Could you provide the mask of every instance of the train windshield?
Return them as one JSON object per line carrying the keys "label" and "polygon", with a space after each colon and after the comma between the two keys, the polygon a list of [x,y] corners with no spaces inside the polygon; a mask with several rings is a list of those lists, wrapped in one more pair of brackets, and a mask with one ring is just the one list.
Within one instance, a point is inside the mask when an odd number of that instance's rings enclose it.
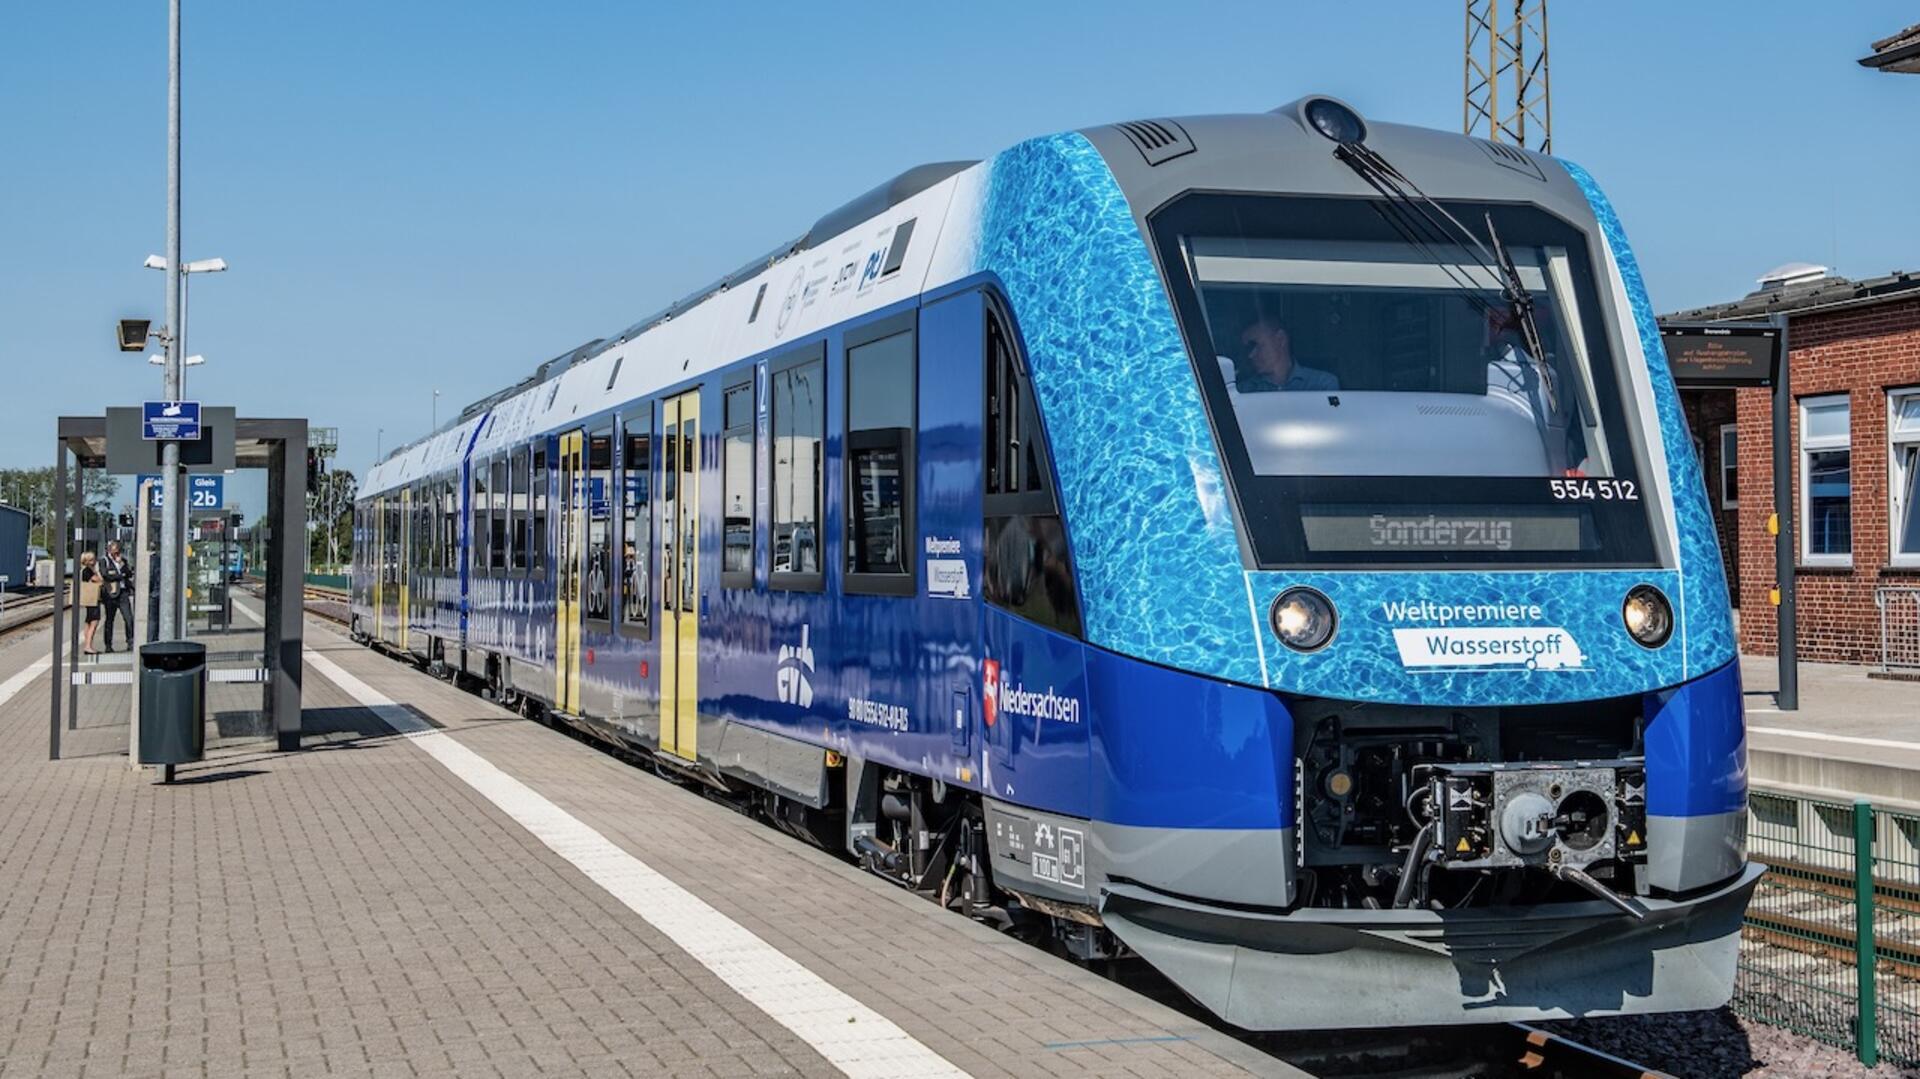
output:
{"label": "train windshield", "polygon": [[1586,240],[1572,225],[1531,207],[1454,204],[1462,222],[1493,220],[1530,301],[1535,335],[1530,339],[1498,272],[1461,246],[1410,240],[1382,206],[1362,201],[1259,196],[1189,195],[1154,216],[1164,264],[1184,271],[1172,284],[1250,545],[1261,565],[1362,563],[1650,565],[1658,560],[1639,474],[1627,387],[1611,354]]}
{"label": "train windshield", "polygon": [[1543,356],[1532,356],[1516,316],[1487,269],[1469,261],[1435,261],[1410,244],[1378,242],[1329,243],[1205,236],[1191,238],[1187,248],[1231,409],[1256,475],[1385,476],[1397,475],[1610,477],[1613,473],[1579,329],[1583,313],[1573,298],[1565,248],[1512,248],[1520,278],[1531,293]]}

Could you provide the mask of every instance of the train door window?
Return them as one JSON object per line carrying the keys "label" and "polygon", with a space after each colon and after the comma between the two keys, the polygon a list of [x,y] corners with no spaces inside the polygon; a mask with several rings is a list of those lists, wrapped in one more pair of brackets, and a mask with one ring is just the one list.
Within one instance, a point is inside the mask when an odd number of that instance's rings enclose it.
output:
{"label": "train door window", "polygon": [[1844,565],[1851,564],[1851,501],[1850,401],[1846,395],[1802,399],[1800,406],[1802,509],[1802,558],[1807,564]]}
{"label": "train door window", "polygon": [[723,393],[723,454],[722,499],[723,509],[722,586],[728,588],[750,588],[753,584],[754,504],[754,442],[753,438],[754,416],[753,383],[749,380],[728,386]]}
{"label": "train door window", "polygon": [[543,575],[549,542],[548,525],[548,493],[549,481],[546,450],[543,437],[541,444],[534,450],[531,460],[531,509],[532,517],[528,563],[537,576]]}
{"label": "train door window", "polygon": [[385,565],[388,583],[397,585],[400,579],[401,521],[398,496],[396,491],[393,497],[383,500],[385,511],[385,533],[386,547],[383,561]]}
{"label": "train door window", "polygon": [[772,432],[771,587],[788,590],[819,591],[823,589],[824,471],[826,397],[824,345],[816,344],[774,361],[770,380]]}
{"label": "train door window", "polygon": [[612,572],[612,512],[611,508],[613,431],[610,425],[591,432],[587,444],[588,496],[587,560],[584,593],[583,614],[586,619],[602,622],[610,622],[613,581]]}
{"label": "train door window", "polygon": [[915,591],[913,547],[914,431],[917,417],[914,316],[912,312],[860,328],[847,336],[847,396],[845,528],[846,593],[910,595]]}
{"label": "train door window", "polygon": [[484,461],[477,461],[470,464],[471,486],[469,505],[470,519],[469,542],[472,552],[472,569],[476,574],[486,572],[488,564],[488,555],[490,496],[488,490],[488,470]]}
{"label": "train door window", "polygon": [[1056,630],[1078,637],[1081,627],[1068,541],[1053,486],[1050,458],[1027,371],[1009,322],[995,306],[989,303],[986,332],[985,490],[983,500],[985,555],[981,594],[989,603]]}
{"label": "train door window", "polygon": [[523,571],[528,568],[531,525],[529,501],[529,455],[525,447],[513,451],[509,472],[511,529],[512,540],[511,563],[513,569]]}
{"label": "train door window", "polygon": [[510,543],[507,515],[508,497],[508,461],[503,455],[495,458],[490,464],[490,488],[491,510],[489,516],[489,566],[491,570],[500,571],[508,567]]}
{"label": "train door window", "polygon": [[621,561],[621,620],[624,633],[646,639],[651,629],[652,594],[649,571],[651,552],[651,435],[652,413],[650,405],[630,413],[622,420],[623,451],[621,457],[622,556]]}

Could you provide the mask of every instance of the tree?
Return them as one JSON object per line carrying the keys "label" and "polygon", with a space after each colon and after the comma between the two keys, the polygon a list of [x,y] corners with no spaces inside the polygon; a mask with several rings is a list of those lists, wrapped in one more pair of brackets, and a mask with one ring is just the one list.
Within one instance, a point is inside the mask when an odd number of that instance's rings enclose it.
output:
{"label": "tree", "polygon": [[352,560],[352,510],[357,491],[357,479],[349,469],[332,469],[320,474],[317,484],[308,489],[307,504],[308,530],[308,564],[317,570],[336,571],[341,564]]}
{"label": "tree", "polygon": [[[35,469],[0,469],[0,501],[26,511],[30,516],[29,544],[52,549],[55,471],[51,466]],[[84,483],[84,506],[68,505],[68,512],[76,525],[99,528],[114,511],[114,500],[118,492],[119,477],[97,469],[88,469]]]}

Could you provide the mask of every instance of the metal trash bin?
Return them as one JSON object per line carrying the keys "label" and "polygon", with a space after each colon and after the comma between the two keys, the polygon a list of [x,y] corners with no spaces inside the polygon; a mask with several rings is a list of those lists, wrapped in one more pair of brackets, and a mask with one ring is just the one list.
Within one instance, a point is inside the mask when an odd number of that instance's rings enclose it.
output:
{"label": "metal trash bin", "polygon": [[202,761],[205,747],[205,717],[207,677],[205,644],[186,641],[165,641],[139,647],[140,671],[139,755],[141,765],[163,765],[163,782],[172,782],[174,765]]}

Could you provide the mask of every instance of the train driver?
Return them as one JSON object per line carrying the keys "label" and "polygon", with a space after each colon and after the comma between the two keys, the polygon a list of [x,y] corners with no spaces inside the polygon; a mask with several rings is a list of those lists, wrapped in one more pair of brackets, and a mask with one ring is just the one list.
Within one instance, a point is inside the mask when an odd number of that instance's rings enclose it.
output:
{"label": "train driver", "polygon": [[1239,341],[1240,349],[1233,363],[1235,389],[1240,393],[1282,391],[1336,391],[1340,389],[1339,379],[1331,372],[1295,362],[1288,332],[1273,315],[1258,315],[1242,332]]}

